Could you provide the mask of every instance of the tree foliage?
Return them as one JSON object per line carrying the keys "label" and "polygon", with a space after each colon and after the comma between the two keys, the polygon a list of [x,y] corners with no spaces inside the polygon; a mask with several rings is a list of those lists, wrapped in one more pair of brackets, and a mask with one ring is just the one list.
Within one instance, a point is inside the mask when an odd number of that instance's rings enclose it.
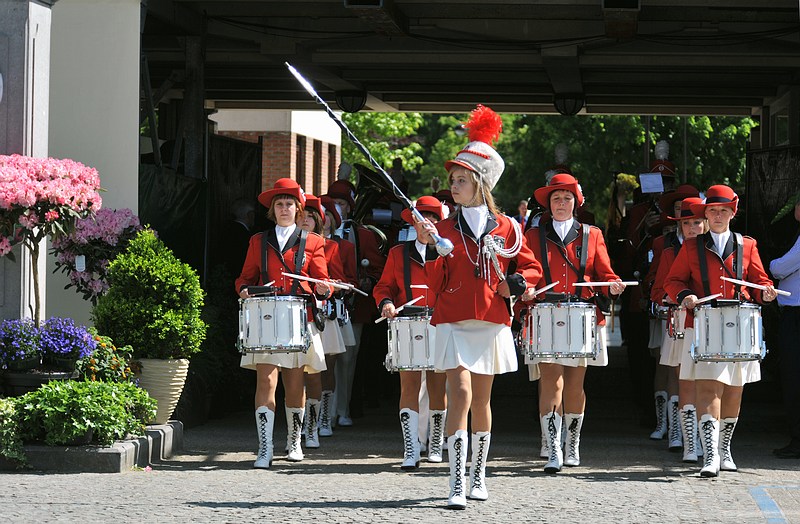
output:
{"label": "tree foliage", "polygon": [[[360,112],[358,113],[344,113],[341,117],[353,133],[366,148],[376,161],[386,170],[390,168],[395,158],[401,158],[403,162],[403,168],[407,171],[415,171],[423,162],[422,156],[423,148],[418,142],[417,132],[423,122],[423,116],[419,113],[390,113]],[[368,160],[350,140],[343,136],[342,145],[342,161],[349,163],[359,163],[369,166],[374,169]]]}

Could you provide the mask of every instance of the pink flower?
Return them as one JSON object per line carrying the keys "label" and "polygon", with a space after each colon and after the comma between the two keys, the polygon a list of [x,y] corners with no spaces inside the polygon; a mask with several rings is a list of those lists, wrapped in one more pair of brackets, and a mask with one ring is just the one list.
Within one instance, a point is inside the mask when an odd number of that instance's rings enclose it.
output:
{"label": "pink flower", "polygon": [[12,246],[10,240],[6,237],[2,236],[4,237],[0,237],[0,257],[8,254],[12,250]]}
{"label": "pink flower", "polygon": [[51,222],[59,218],[59,212],[54,210],[52,210],[45,213],[45,219],[47,222]]}

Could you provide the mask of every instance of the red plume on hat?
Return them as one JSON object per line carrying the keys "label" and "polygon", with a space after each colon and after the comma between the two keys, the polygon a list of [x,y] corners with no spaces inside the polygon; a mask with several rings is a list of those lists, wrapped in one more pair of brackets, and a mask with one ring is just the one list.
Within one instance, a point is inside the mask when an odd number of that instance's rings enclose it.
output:
{"label": "red plume on hat", "polygon": [[494,188],[504,169],[504,162],[502,158],[493,147],[492,143],[498,139],[502,130],[502,120],[499,115],[489,108],[480,104],[471,113],[468,122],[464,125],[468,130],[470,142],[457,154],[456,158],[445,163],[445,168],[449,173],[454,166],[460,166],[476,173],[490,191]]}
{"label": "red plume on hat", "polygon": [[500,116],[491,109],[479,103],[476,108],[470,114],[470,118],[464,127],[468,129],[468,135],[470,142],[478,141],[492,145],[498,140],[502,129],[502,120]]}

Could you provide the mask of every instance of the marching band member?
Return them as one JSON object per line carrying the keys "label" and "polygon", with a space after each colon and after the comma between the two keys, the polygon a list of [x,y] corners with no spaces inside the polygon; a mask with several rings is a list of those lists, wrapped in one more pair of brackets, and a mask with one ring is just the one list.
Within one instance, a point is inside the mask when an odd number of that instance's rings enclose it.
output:
{"label": "marching band member", "polygon": [[[340,179],[330,185],[327,196],[333,199],[337,211],[341,217],[342,224],[337,232],[339,236],[355,244],[359,288],[370,294],[373,287],[380,277],[385,263],[385,258],[380,252],[374,233],[348,219],[355,207],[355,188],[348,180]],[[335,402],[337,413],[337,423],[341,426],[352,426],[351,404],[354,380],[356,382],[356,363],[364,329],[378,314],[373,298],[356,295],[354,301],[352,316],[352,326],[355,342],[352,346],[348,345],[346,352],[339,357],[336,373],[338,386],[335,392]]]}
{"label": "marching band member", "polygon": [[[437,297],[431,324],[436,326],[435,370],[446,371],[448,386],[447,442],[450,467],[450,491],[447,508],[465,510],[467,497],[484,501],[489,497],[485,481],[485,470],[491,435],[491,415],[490,398],[494,375],[517,370],[517,360],[512,333],[509,300],[511,296],[521,294],[527,287],[526,281],[537,282],[541,275],[541,267],[526,244],[518,224],[497,210],[491,192],[504,170],[504,161],[489,143],[499,136],[502,124],[500,117],[490,109],[480,105],[472,112],[467,125],[470,141],[456,158],[445,163],[454,200],[460,207],[455,213],[435,226],[428,221],[414,223],[421,243],[434,244],[433,235],[437,234],[453,242],[454,248],[448,256],[440,256],[430,244],[426,254],[426,271],[430,292]],[[469,493],[465,491],[464,480],[467,445],[467,419],[470,412],[472,417],[472,458],[469,476]]]}
{"label": "marching band member", "polygon": [[[411,288],[412,284],[426,284],[425,265],[426,245],[415,239],[390,248],[382,276],[374,289],[374,296],[382,317],[393,318],[397,315],[396,307],[415,298],[425,297],[414,306],[433,307],[434,300],[425,288]],[[404,442],[404,458],[401,469],[412,470],[418,467],[420,459],[420,440],[418,435],[419,419],[419,396],[422,380],[422,371],[399,371],[400,381],[400,419]],[[430,407],[429,421],[430,435],[427,456],[429,462],[441,462],[446,412],[445,386],[446,374],[426,371],[426,384]],[[443,217],[443,204],[430,195],[418,198],[415,208],[427,219],[436,225]],[[414,224],[410,210],[406,209],[400,214],[407,223]]]}
{"label": "marching band member", "polygon": [[[328,308],[320,308],[320,313],[325,314],[324,327],[320,334],[326,363],[326,370],[319,373],[310,373],[305,374],[306,394],[307,398],[305,407],[304,430],[305,444],[306,448],[320,448],[319,438],[321,406],[323,383],[323,375],[331,375],[328,362],[335,362],[334,357],[345,352],[345,346],[338,320],[329,318],[325,312]],[[305,207],[303,212],[304,217],[299,226],[307,232],[322,236],[326,213],[318,197],[307,194]],[[323,237],[325,257],[329,275],[332,279],[341,282],[346,279],[342,265],[338,244]],[[336,299],[332,297],[323,305],[332,306],[331,302]]]}
{"label": "marching band member", "polygon": [[[522,297],[523,301],[532,301],[535,289],[556,281],[560,282],[550,291],[585,302],[592,299],[581,297],[587,290],[572,285],[577,282],[590,281],[611,282],[609,290],[612,295],[620,295],[626,287],[612,269],[602,232],[599,228],[579,223],[574,217],[576,210],[583,204],[584,198],[577,180],[570,174],[560,173],[553,176],[549,184],[536,190],[534,194],[536,199],[550,214],[552,219],[528,230],[525,235],[528,244],[543,267],[543,276]],[[605,337],[605,320],[598,307],[597,311],[598,327],[597,334],[600,351],[596,359],[580,358],[557,358],[533,359],[529,364],[529,379],[540,380],[539,414],[543,428],[547,428],[548,442],[548,461],[543,471],[556,474],[563,465],[576,466],[580,464],[579,446],[586,401],[583,385],[587,365],[607,366],[608,360]],[[561,450],[562,415],[561,411],[562,401],[567,432],[566,449]]]}
{"label": "marching band member", "polygon": [[[251,237],[244,264],[235,285],[241,299],[249,298],[248,286],[264,284],[272,280],[284,295],[313,294],[324,300],[331,295],[331,287],[321,282],[312,286],[307,282],[284,277],[285,272],[297,274],[323,280],[328,278],[323,242],[319,236],[301,231],[296,224],[302,216],[305,197],[298,183],[288,177],[277,180],[272,188],[259,194],[258,200],[268,211],[268,218],[276,224],[265,231]],[[304,416],[304,372],[317,373],[325,369],[324,356],[319,335],[311,324],[312,342],[306,353],[250,353],[242,356],[240,366],[257,371],[255,402],[255,414],[259,445],[255,468],[268,469],[273,457],[272,437],[275,415],[275,395],[279,373],[282,379],[285,391],[285,412],[289,431],[287,436],[288,460],[299,461],[303,459],[301,444],[301,429]]]}
{"label": "marching band member", "polygon": [[[673,301],[690,310],[694,309],[699,294],[721,293],[723,299],[757,300],[763,302],[775,300],[777,294],[763,267],[754,239],[730,232],[730,222],[737,212],[738,197],[729,186],[715,184],[708,189],[704,203],[691,205],[692,212],[708,219],[711,232],[697,236],[696,241],[685,242],[665,280],[664,289]],[[737,471],[731,452],[731,440],[738,419],[744,383],[760,381],[760,365],[757,361],[737,362],[688,362],[685,355],[680,370],[680,380],[695,380],[697,406],[704,460],[700,475],[704,477],[716,477],[720,471]],[[742,287],[721,279],[722,276],[733,277],[767,287],[764,291]],[[687,316],[687,326],[693,321]]]}
{"label": "marching band member", "polygon": [[[681,361],[684,354],[689,352],[692,339],[688,337],[677,339],[666,336],[662,345],[659,364],[670,369],[670,378],[668,386],[677,381],[677,398],[669,397],[669,416],[670,450],[676,438],[672,435],[676,430],[682,436],[683,462],[696,462],[700,453],[697,436],[697,421],[695,403],[695,386],[693,381],[679,379]],[[658,305],[672,305],[664,289],[664,282],[683,243],[708,231],[708,223],[704,216],[696,215],[691,209],[691,205],[703,203],[699,197],[689,197],[679,201],[680,208],[675,218],[669,218],[678,222],[679,226],[674,236],[670,235],[663,243],[664,247],[659,256],[659,261],[654,283],[651,293],[651,300]],[[679,312],[675,319],[674,329],[681,330],[685,321],[685,312]]]}
{"label": "marching band member", "polygon": [[[651,308],[650,331],[650,342],[649,347],[656,361],[654,384],[657,422],[655,429],[649,437],[654,440],[660,440],[668,435],[668,448],[673,451],[680,450],[682,445],[681,434],[681,426],[679,422],[679,403],[678,378],[669,365],[664,364],[664,353],[670,354],[673,340],[665,334],[665,321],[658,318],[653,308]],[[672,249],[676,254],[682,242],[683,237],[679,227],[675,230],[676,218],[681,214],[681,202],[686,198],[699,196],[699,191],[691,185],[685,184],[672,191],[665,192],[659,199],[659,207],[662,211],[664,225],[663,234],[653,239],[651,250],[653,258],[643,283],[651,294],[650,302],[662,306],[663,288],[658,294],[653,293],[656,276],[661,265],[661,257],[665,249]]]}
{"label": "marching band member", "polygon": [[[333,243],[339,245],[337,249],[344,275],[344,282],[353,285],[357,285],[357,266],[355,245],[347,240],[343,239],[335,234],[336,229],[341,226],[342,219],[337,210],[335,202],[330,196],[323,195],[320,200],[324,211],[323,236],[326,240],[326,258],[329,254],[329,250],[334,249],[329,245]],[[325,437],[333,435],[333,420],[336,416],[335,396],[336,386],[336,364],[340,354],[326,354],[326,370],[322,372],[322,396],[320,408],[319,435]],[[337,318],[345,348],[355,346],[356,342],[351,321],[350,310],[345,297],[335,297],[337,305],[341,304],[345,305],[344,313],[346,318]]]}

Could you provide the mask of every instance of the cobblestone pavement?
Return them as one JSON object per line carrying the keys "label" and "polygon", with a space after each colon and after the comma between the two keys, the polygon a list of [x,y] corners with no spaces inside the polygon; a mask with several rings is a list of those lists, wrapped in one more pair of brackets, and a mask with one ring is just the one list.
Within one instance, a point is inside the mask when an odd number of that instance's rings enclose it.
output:
{"label": "cobblestone pavement", "polygon": [[[539,430],[534,414],[533,386],[518,382],[524,389],[504,387],[494,399],[495,421],[487,473],[490,500],[484,502],[470,501],[464,513],[443,509],[448,490],[448,465],[423,463],[418,471],[409,473],[400,471],[401,442],[396,410],[387,400],[382,409],[368,409],[352,428],[337,428],[333,437],[323,439],[320,450],[306,450],[306,460],[290,464],[281,451],[286,433],[285,419],[279,415],[275,434],[277,458],[270,470],[253,470],[252,464],[256,442],[253,413],[242,412],[186,430],[183,453],[149,471],[133,471],[122,474],[59,474],[9,473],[0,475],[1,513],[5,522],[138,522],[156,521],[248,522],[266,519],[276,522],[449,522],[469,518],[476,521],[505,523],[532,522],[800,522],[800,460],[779,460],[770,451],[785,444],[778,407],[746,402],[733,441],[733,455],[741,471],[710,479],[699,478],[699,467],[681,463],[680,454],[667,452],[666,441],[649,441],[649,430],[635,423],[618,395],[591,396],[582,438],[581,465],[552,476],[542,473],[544,461],[538,458]],[[613,377],[613,370],[595,370]]]}

